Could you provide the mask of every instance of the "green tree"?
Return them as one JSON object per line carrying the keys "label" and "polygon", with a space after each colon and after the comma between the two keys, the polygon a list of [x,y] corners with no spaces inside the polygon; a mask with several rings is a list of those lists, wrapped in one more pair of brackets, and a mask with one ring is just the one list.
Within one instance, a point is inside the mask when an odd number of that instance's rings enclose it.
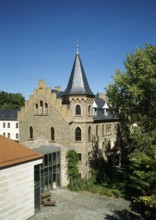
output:
{"label": "green tree", "polygon": [[22,95],[23,94],[17,93],[9,93],[2,91],[0,91],[0,110],[7,109],[16,109],[21,107],[24,106],[25,99],[24,98]]}
{"label": "green tree", "polygon": [[147,209],[146,211],[151,215],[154,208],[156,208],[156,106],[156,47],[146,43],[144,48],[138,48],[134,54],[128,55],[124,63],[125,67],[125,73],[117,69],[115,77],[113,75],[114,83],[110,84],[106,91],[109,101],[112,105],[112,111],[120,118],[122,131],[121,136],[121,141],[123,149],[128,145],[128,156],[130,163],[129,168],[129,186],[135,194],[133,197],[137,195],[136,200],[142,202]]}

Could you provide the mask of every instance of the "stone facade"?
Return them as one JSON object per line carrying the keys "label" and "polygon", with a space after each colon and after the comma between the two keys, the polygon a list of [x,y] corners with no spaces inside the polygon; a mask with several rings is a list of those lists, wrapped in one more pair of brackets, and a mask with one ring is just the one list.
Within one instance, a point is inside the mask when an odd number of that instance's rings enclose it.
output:
{"label": "stone facade", "polygon": [[[66,96],[62,96],[59,88],[51,89],[46,87],[46,83],[41,79],[38,84],[38,88],[34,90],[33,94],[25,104],[25,106],[20,111],[18,115],[18,119],[20,128],[20,134],[19,138],[20,142],[24,142],[34,140],[42,136],[51,142],[55,142],[62,146],[62,161],[64,161],[61,169],[64,174],[62,176],[62,185],[66,185],[66,166],[65,157],[68,150],[73,149],[78,153],[79,159],[79,172],[82,178],[90,176],[90,168],[88,164],[88,160],[89,154],[92,150],[94,144],[98,142],[98,146],[103,152],[108,144],[112,147],[116,139],[116,128],[118,123],[118,119],[107,117],[103,117],[102,119],[96,120],[96,116],[93,115],[93,111],[92,107],[95,100],[94,95],[82,94],[73,94],[75,95],[66,94]],[[77,113],[77,108],[79,109]]]}

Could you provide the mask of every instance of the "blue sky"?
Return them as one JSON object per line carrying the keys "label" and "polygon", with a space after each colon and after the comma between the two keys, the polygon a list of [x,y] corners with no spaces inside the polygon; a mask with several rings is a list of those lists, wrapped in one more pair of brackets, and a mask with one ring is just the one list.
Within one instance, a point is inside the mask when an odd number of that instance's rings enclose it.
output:
{"label": "blue sky", "polygon": [[26,99],[32,94],[40,79],[44,79],[48,87],[61,86],[62,90],[66,88],[74,61],[76,50],[76,44],[78,38],[80,56],[91,88],[94,93],[106,91],[104,89],[112,80],[111,76],[115,74],[116,69],[124,70],[123,62],[128,54],[134,53],[137,47],[144,47],[144,43],[156,44],[156,0],[0,0],[0,90],[13,93],[22,93]]}

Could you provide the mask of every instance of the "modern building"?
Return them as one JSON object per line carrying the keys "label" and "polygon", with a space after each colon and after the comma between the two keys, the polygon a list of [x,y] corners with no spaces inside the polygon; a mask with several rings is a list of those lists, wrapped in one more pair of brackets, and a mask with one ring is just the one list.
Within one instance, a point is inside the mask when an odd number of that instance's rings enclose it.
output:
{"label": "modern building", "polygon": [[10,220],[15,220],[19,219],[24,220],[29,218],[34,215],[36,210],[40,209],[41,198],[40,191],[41,193],[40,170],[40,166],[42,162],[43,155],[32,150],[14,141],[4,137],[0,135],[0,219],[3,220],[5,219]]}
{"label": "modern building", "polygon": [[56,187],[60,187],[62,178],[61,173],[61,162],[63,166],[63,161],[61,161],[61,156],[61,152],[63,155],[63,150],[61,150],[62,147],[57,145],[56,143],[52,143],[46,140],[42,137],[43,138],[39,138],[33,141],[28,141],[23,143],[23,145],[28,147],[41,154],[44,155],[43,159],[43,163],[42,163],[40,168],[41,178],[41,193],[42,193],[55,189]]}
{"label": "modern building", "polygon": [[68,183],[66,173],[66,154],[70,149],[74,149],[77,152],[79,160],[78,166],[79,170],[79,175],[83,178],[90,177],[91,173],[89,162],[92,150],[95,145],[105,154],[106,147],[112,148],[117,139],[118,119],[112,115],[108,104],[101,95],[94,95],[90,88],[80,57],[79,52],[77,51],[68,84],[66,89],[62,92],[60,87],[56,87],[52,89],[46,86],[46,84],[43,80],[39,80],[38,87],[25,103],[25,107],[22,107],[18,114],[18,118],[20,129],[20,133],[19,140],[21,143],[26,142],[32,142],[42,137],[50,143],[54,143],[58,146],[62,146],[61,151],[61,185],[63,186]]}
{"label": "modern building", "polygon": [[9,109],[5,110],[1,110],[0,113],[0,134],[6,137],[16,141],[19,141],[19,125],[17,119],[17,114],[18,110],[16,109]]}

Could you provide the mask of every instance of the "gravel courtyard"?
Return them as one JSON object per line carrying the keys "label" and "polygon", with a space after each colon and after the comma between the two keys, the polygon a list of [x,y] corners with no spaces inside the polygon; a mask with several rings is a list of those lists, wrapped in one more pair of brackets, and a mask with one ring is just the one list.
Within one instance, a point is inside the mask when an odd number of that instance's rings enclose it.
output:
{"label": "gravel courtyard", "polygon": [[140,218],[131,212],[129,206],[129,202],[124,200],[120,198],[110,198],[108,197],[95,195],[87,192],[73,192],[69,191],[66,189],[57,189],[53,191],[52,192],[52,200],[56,200],[56,206],[54,207],[43,207],[41,211],[31,218],[31,220],[105,220],[103,219],[110,220],[139,220]]}

